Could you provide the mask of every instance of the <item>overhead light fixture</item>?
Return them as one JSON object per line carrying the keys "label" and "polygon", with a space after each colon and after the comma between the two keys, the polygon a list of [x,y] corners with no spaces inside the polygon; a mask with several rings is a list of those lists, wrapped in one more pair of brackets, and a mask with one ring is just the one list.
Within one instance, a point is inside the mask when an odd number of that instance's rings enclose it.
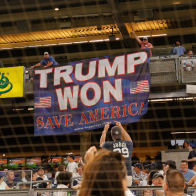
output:
{"label": "overhead light fixture", "polygon": [[196,98],[196,97],[187,97],[177,98],[173,97],[175,98],[161,99],[151,99],[147,101],[150,102],[159,102],[168,101],[172,101],[177,100],[178,101],[191,100],[195,100]]}
{"label": "overhead light fixture", "polygon": [[56,45],[58,44],[47,44],[45,45],[42,46],[49,46]]}
{"label": "overhead light fixture", "polygon": [[105,40],[101,39],[103,40],[91,40],[88,42],[103,42]]}
{"label": "overhead light fixture", "polygon": [[22,47],[13,47],[16,48],[26,48],[26,46]]}
{"label": "overhead light fixture", "polygon": [[15,108],[17,109],[13,109],[13,111],[20,111],[25,109],[23,108]]}
{"label": "overhead light fixture", "polygon": [[69,43],[58,43],[58,45],[63,45],[72,44],[72,42],[67,42]]}
{"label": "overhead light fixture", "polygon": [[163,36],[167,36],[167,34],[159,34],[157,35],[152,35],[152,37],[156,37]]}
{"label": "overhead light fixture", "polygon": [[116,38],[116,40],[119,40],[121,38]]}
{"label": "overhead light fixture", "polygon": [[34,110],[34,108],[28,108],[29,111]]}
{"label": "overhead light fixture", "polygon": [[183,134],[190,133],[188,134],[196,133],[196,131],[192,131],[194,132],[171,132],[171,134]]}
{"label": "overhead light fixture", "polygon": [[12,49],[14,48],[1,48],[1,50],[7,50]]}
{"label": "overhead light fixture", "polygon": [[104,41],[109,41],[109,39],[104,39]]}
{"label": "overhead light fixture", "polygon": [[180,2],[175,2],[172,4],[176,5],[180,4]]}
{"label": "overhead light fixture", "polygon": [[55,11],[59,11],[59,8],[57,7],[56,6]]}
{"label": "overhead light fixture", "polygon": [[43,45],[35,45],[33,46],[28,46],[31,47],[41,47]]}
{"label": "overhead light fixture", "polygon": [[89,41],[81,41],[79,42],[72,42],[75,43],[87,43]]}
{"label": "overhead light fixture", "polygon": [[167,36],[167,34],[158,34],[156,35],[150,35],[138,36],[139,38],[148,37],[156,37],[163,36]]}
{"label": "overhead light fixture", "polygon": [[146,37],[150,37],[150,35],[146,35],[142,36],[137,36],[140,38]]}
{"label": "overhead light fixture", "polygon": [[169,101],[173,101],[173,99],[154,99],[152,100],[148,100],[148,102],[156,102]]}

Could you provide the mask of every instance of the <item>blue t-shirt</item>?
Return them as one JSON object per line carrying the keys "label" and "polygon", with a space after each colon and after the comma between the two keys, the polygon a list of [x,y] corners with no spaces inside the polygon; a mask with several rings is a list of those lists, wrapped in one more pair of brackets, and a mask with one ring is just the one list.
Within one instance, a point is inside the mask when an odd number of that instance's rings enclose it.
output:
{"label": "blue t-shirt", "polygon": [[196,175],[195,174],[192,170],[187,169],[189,170],[185,173],[184,174],[182,170],[179,170],[184,176],[186,180],[186,182],[189,182],[192,177]]}
{"label": "blue t-shirt", "polygon": [[54,59],[52,56],[48,56],[50,57],[46,60],[47,59],[43,59],[40,63],[42,65],[47,65],[49,61],[50,62],[53,62],[53,65],[59,65]]}
{"label": "blue t-shirt", "polygon": [[178,47],[176,47],[173,49],[173,53],[179,56],[183,55],[186,51],[186,49],[182,46]]}
{"label": "blue t-shirt", "polygon": [[132,175],[132,155],[133,147],[133,143],[132,141],[120,140],[115,140],[117,141],[108,142],[110,141],[105,142],[102,146],[103,149],[107,149],[115,152],[118,152],[123,155],[126,159],[126,160],[125,164],[127,169],[127,173],[129,176]]}

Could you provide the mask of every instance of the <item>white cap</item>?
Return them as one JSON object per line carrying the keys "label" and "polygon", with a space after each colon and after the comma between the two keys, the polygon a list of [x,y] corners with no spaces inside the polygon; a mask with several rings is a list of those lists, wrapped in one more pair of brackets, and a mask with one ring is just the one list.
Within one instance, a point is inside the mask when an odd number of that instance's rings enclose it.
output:
{"label": "white cap", "polygon": [[143,37],[143,40],[148,40],[148,37]]}

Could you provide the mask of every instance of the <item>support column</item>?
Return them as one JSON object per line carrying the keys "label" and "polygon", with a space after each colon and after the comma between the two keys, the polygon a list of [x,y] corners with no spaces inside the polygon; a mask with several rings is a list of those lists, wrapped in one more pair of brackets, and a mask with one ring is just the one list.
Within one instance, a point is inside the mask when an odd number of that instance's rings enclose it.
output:
{"label": "support column", "polygon": [[90,148],[91,144],[91,130],[87,131],[80,132],[80,156],[83,157],[84,157],[85,154],[88,149]]}

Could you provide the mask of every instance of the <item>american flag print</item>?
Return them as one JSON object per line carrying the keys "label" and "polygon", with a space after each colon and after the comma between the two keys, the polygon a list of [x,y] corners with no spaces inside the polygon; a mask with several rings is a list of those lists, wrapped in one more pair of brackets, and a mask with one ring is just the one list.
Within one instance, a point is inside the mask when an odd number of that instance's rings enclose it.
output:
{"label": "american flag print", "polygon": [[141,80],[143,81],[138,81],[131,84],[130,94],[134,94],[146,92],[149,92],[149,85],[148,80]]}
{"label": "american flag print", "polygon": [[36,97],[35,100],[34,107],[37,108],[50,108],[51,106],[51,97]]}

